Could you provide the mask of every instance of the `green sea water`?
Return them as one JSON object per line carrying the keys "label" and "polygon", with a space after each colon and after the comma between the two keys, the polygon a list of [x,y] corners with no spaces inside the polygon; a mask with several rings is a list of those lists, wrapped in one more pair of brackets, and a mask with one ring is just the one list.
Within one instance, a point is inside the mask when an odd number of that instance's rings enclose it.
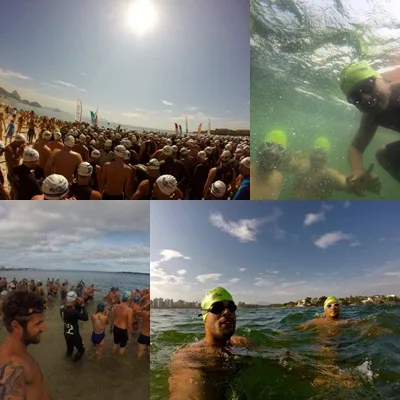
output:
{"label": "green sea water", "polygon": [[[332,145],[327,164],[347,176],[350,172],[347,157],[347,150],[358,128],[361,114],[355,107],[348,105],[339,87],[339,74],[343,67],[354,60],[366,60],[376,69],[400,66],[400,11],[397,0],[251,0],[251,116],[252,154],[256,153],[267,132],[273,129],[282,129],[287,133],[289,153],[298,150],[308,151],[318,136],[326,136]],[[400,185],[381,168],[375,159],[375,153],[381,146],[400,139],[399,133],[379,127],[377,133],[365,153],[364,160],[365,169],[374,161],[374,171],[380,178],[383,186],[382,195],[388,199],[400,199]],[[280,199],[291,198],[292,176],[286,172]],[[331,198],[336,199],[360,199],[355,195],[337,191]],[[379,199],[378,195],[366,193],[365,199]],[[400,81],[400,69],[397,75]]]}
{"label": "green sea water", "polygon": [[[262,309],[238,309],[237,314],[237,325],[236,334],[248,338],[254,345],[254,350],[236,354],[237,371],[229,385],[230,395],[223,399],[260,400],[277,400],[376,399],[395,400],[399,398],[400,388],[400,306],[364,306],[362,307],[345,307],[342,311],[343,318],[361,318],[364,322],[363,328],[352,326],[345,326],[338,332],[328,332],[325,336],[314,329],[297,332],[296,327],[322,313],[322,308]],[[170,356],[181,346],[203,339],[204,335],[202,320],[197,317],[197,310],[166,310],[152,309],[151,342],[151,372],[150,399],[155,400],[165,400],[169,398],[168,381]],[[208,398],[203,400],[221,400],[221,397]],[[213,379],[218,380],[218,372]]]}

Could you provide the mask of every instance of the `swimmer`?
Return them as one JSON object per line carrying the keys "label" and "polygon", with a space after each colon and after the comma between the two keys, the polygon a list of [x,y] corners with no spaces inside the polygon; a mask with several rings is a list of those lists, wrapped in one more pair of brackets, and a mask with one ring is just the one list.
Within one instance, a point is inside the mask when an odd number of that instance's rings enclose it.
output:
{"label": "swimmer", "polygon": [[142,325],[139,336],[137,342],[138,340],[137,356],[139,360],[143,358],[143,356],[147,351],[147,355],[149,355],[150,337],[150,302],[147,302],[142,308],[141,314]]}
{"label": "swimmer", "polygon": [[78,361],[84,354],[85,350],[82,338],[80,335],[78,321],[88,321],[89,317],[82,298],[78,297],[75,292],[71,291],[67,293],[66,300],[66,305],[60,307],[60,315],[64,323],[64,337],[66,342],[67,350],[66,356],[71,357],[75,347],[77,351],[73,359],[74,362]]}
{"label": "swimmer", "polygon": [[129,291],[123,291],[121,298],[121,303],[114,306],[111,313],[110,333],[113,333],[114,337],[114,342],[113,353],[115,353],[119,346],[119,354],[122,355],[125,353],[125,349],[128,341],[132,339],[132,310],[128,305],[131,295]]}
{"label": "swimmer", "polygon": [[[201,315],[204,322],[205,336],[203,340],[187,346],[177,351],[173,356],[171,362],[171,373],[169,381],[170,400],[199,399],[220,399],[226,391],[225,385],[215,385],[215,374],[219,375],[221,382],[226,382],[237,373],[234,363],[230,364],[231,369],[222,367],[228,364],[227,360],[234,359],[233,351],[237,348],[248,348],[252,345],[246,338],[234,336],[236,325],[236,306],[230,293],[221,287],[215,287],[205,295],[201,303]],[[212,374],[214,378],[212,383],[206,379],[208,374]]]}
{"label": "swimmer", "polygon": [[61,134],[59,129],[57,128],[54,132],[54,141],[49,142],[47,145],[53,153],[56,150],[60,150],[64,148],[64,145],[62,141],[62,134]]}
{"label": "swimmer", "polygon": [[183,196],[182,192],[178,188],[178,183],[175,177],[171,175],[161,175],[155,182],[152,195],[152,200],[182,200]]}
{"label": "swimmer", "polygon": [[78,140],[79,138],[79,140],[72,149],[75,152],[81,155],[82,159],[84,162],[88,161],[89,157],[89,150],[85,144],[86,142],[86,137],[84,134],[80,134]]}
{"label": "swimmer", "polygon": [[[239,166],[239,173],[240,173],[239,177],[241,177],[240,181],[236,182],[234,190],[232,190],[235,194],[232,200],[250,200],[250,157],[245,157],[240,161]],[[237,186],[237,191],[236,189]]]}
{"label": "swimmer", "polygon": [[51,133],[48,131],[44,131],[41,138],[33,145],[33,149],[37,150],[39,153],[39,161],[37,169],[40,170],[36,177],[39,181],[40,179],[44,180],[45,176],[45,168],[52,153],[51,149],[47,145],[49,144],[52,137]]}
{"label": "swimmer", "polygon": [[67,179],[63,175],[52,174],[45,179],[42,186],[42,190],[43,194],[34,196],[31,200],[68,200],[69,186]]}
{"label": "swimmer", "polygon": [[150,200],[154,187],[156,181],[160,175],[159,171],[160,165],[159,161],[156,159],[151,159],[147,165],[147,166],[135,165],[136,173],[137,190],[131,198],[131,200]]}
{"label": "swimmer", "polygon": [[33,399],[50,400],[50,396],[43,379],[43,375],[39,365],[27,350],[28,346],[32,344],[39,344],[41,340],[41,334],[46,328],[44,324],[44,319],[45,304],[44,299],[37,294],[24,291],[16,291],[9,294],[4,301],[3,308],[3,319],[5,327],[8,333],[7,338],[0,348],[0,395],[2,399]]}
{"label": "swimmer", "polygon": [[10,145],[11,143],[11,141],[14,135],[15,131],[14,119],[12,119],[10,123],[8,125],[6,129],[5,145],[6,144],[7,146],[7,140],[8,138]]}
{"label": "swimmer", "polygon": [[77,172],[77,179],[71,185],[69,191],[69,196],[73,197],[77,200],[101,200],[102,197],[99,191],[93,190],[90,186],[90,181],[92,177],[93,173],[93,169],[92,165],[88,162],[84,162],[79,165]]}
{"label": "swimmer", "polygon": [[99,346],[96,352],[98,360],[102,359],[102,354],[105,344],[105,326],[109,323],[108,318],[108,312],[105,308],[104,304],[101,303],[97,304],[96,312],[91,315],[91,319],[93,330],[91,339],[94,346]]}
{"label": "swimmer", "polygon": [[[400,120],[398,116],[400,111],[400,82],[388,82],[366,62],[354,62],[343,69],[340,75],[340,87],[347,99],[348,103],[353,105],[362,113],[361,122],[348,151],[348,156],[351,172],[347,179],[350,190],[358,195],[362,195],[367,188],[374,193],[380,193],[381,184],[378,177],[364,169],[363,154],[375,135],[378,127],[383,127],[400,133]],[[395,179],[400,183],[400,141],[396,141],[385,146],[377,151],[375,156],[381,166]]]}
{"label": "swimmer", "polygon": [[135,332],[139,330],[139,321],[141,313],[141,309],[139,305],[139,301],[141,300],[141,296],[136,292],[132,294],[130,305],[132,309],[132,323],[133,331]]}

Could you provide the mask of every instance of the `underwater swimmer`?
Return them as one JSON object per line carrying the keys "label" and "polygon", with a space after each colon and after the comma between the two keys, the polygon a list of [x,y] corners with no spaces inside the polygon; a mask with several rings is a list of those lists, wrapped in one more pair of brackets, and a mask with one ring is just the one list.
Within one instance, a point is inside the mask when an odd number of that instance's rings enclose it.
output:
{"label": "underwater swimmer", "polygon": [[251,166],[251,177],[252,181],[251,190],[251,200],[277,200],[279,197],[282,184],[284,179],[283,170],[287,161],[286,155],[287,139],[286,134],[281,130],[276,129],[269,132],[266,136],[264,141],[256,154],[256,164]]}
{"label": "underwater swimmer", "polygon": [[250,348],[251,344],[246,338],[234,336],[236,325],[236,306],[230,293],[223,288],[217,287],[210,290],[204,297],[201,303],[201,307],[205,330],[205,339],[184,347],[176,352],[172,357],[169,382],[170,400],[204,399],[211,400],[216,399],[220,400],[229,389],[229,382],[237,372],[238,364],[233,354],[236,349]]}
{"label": "underwater swimmer", "polygon": [[[383,79],[379,73],[374,70],[365,62],[355,62],[344,68],[340,76],[340,88],[347,97],[347,101],[363,113],[358,130],[348,151],[348,158],[351,169],[351,175],[347,178],[350,190],[358,195],[362,195],[367,186],[374,193],[379,193],[381,185],[378,177],[365,173],[363,163],[363,154],[375,135],[379,126],[395,131],[400,133],[400,82],[389,83]],[[376,152],[376,158],[381,166],[395,179],[400,183],[400,141],[396,141],[385,146]]]}

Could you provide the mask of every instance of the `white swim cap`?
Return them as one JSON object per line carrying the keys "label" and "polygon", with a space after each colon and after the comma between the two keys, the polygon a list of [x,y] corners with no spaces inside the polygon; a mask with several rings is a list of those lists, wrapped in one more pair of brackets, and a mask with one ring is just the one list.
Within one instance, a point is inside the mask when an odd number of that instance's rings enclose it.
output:
{"label": "white swim cap", "polygon": [[147,168],[153,170],[158,170],[160,166],[160,164],[158,160],[154,158],[152,159],[151,159],[147,165]]}
{"label": "white swim cap", "polygon": [[124,158],[125,161],[129,161],[131,158],[131,154],[129,150],[126,150]]}
{"label": "white swim cap", "polygon": [[197,155],[197,156],[201,161],[205,161],[207,158],[206,152],[204,151],[199,151]]}
{"label": "white swim cap", "polygon": [[99,150],[96,149],[91,152],[91,157],[94,158],[100,158],[100,154],[101,155]]}
{"label": "white swim cap", "polygon": [[81,176],[86,177],[91,176],[93,172],[93,168],[91,164],[87,162],[83,162],[79,165],[78,170],[78,175]]}
{"label": "white swim cap", "polygon": [[62,134],[58,131],[55,131],[54,136],[55,140],[58,140],[62,138]]}
{"label": "white swim cap", "polygon": [[86,139],[86,136],[83,134],[82,133],[79,137],[79,142],[84,143],[85,143]]}
{"label": "white swim cap", "polygon": [[48,131],[44,131],[42,134],[42,138],[45,139],[50,140],[52,136],[52,134]]}
{"label": "white swim cap", "polygon": [[56,174],[52,174],[45,179],[42,185],[42,191],[46,200],[58,200],[62,197],[67,193],[69,189],[69,185],[68,181],[64,176]]}
{"label": "white swim cap", "polygon": [[171,146],[167,145],[165,145],[162,150],[163,154],[167,156],[169,156],[173,154],[173,150]]}
{"label": "white swim cap", "polygon": [[180,154],[183,155],[187,155],[188,153],[188,149],[184,147],[180,149]]}
{"label": "white swim cap", "polygon": [[71,302],[77,299],[77,297],[78,297],[76,292],[72,291],[71,291],[69,292],[68,292],[66,296],[66,300],[69,302]]}
{"label": "white swim cap", "polygon": [[213,148],[211,147],[207,147],[206,146],[205,151],[208,156],[212,154]]}
{"label": "white swim cap", "polygon": [[126,154],[126,149],[123,145],[120,145],[116,146],[114,150],[114,154],[118,156],[119,157],[124,158]]}
{"label": "white swim cap", "polygon": [[19,142],[26,142],[26,139],[24,135],[20,133],[16,135],[14,141]]}
{"label": "white swim cap", "polygon": [[244,166],[246,168],[250,168],[250,157],[247,157],[243,159],[240,163],[240,165]]}
{"label": "white swim cap", "polygon": [[118,133],[116,133],[115,136],[116,139],[119,140],[121,139],[121,135]]}
{"label": "white swim cap", "polygon": [[231,151],[232,147],[233,146],[229,143],[227,144],[226,144],[225,148],[226,150]]}
{"label": "white swim cap", "polygon": [[130,140],[129,139],[125,139],[124,142],[125,143],[121,143],[125,146],[126,149],[130,149],[132,146],[132,144]]}
{"label": "white swim cap", "polygon": [[177,187],[177,181],[175,177],[171,175],[162,175],[156,180],[156,184],[157,184],[161,192],[169,196],[170,195],[176,191]]}
{"label": "white swim cap", "polygon": [[70,135],[66,137],[64,142],[65,146],[72,148],[75,144],[75,138],[72,136]]}
{"label": "white swim cap", "polygon": [[6,290],[5,290],[1,292],[1,296],[7,296],[9,292]]}
{"label": "white swim cap", "polygon": [[166,145],[171,146],[172,145],[172,141],[169,139],[166,140]]}
{"label": "white swim cap", "polygon": [[91,140],[90,143],[91,146],[95,146],[96,145],[96,141],[95,140]]}
{"label": "white swim cap", "polygon": [[104,146],[107,147],[111,147],[112,145],[112,141],[108,139],[105,141],[105,142]]}
{"label": "white swim cap", "polygon": [[235,150],[235,154],[238,155],[242,155],[243,153],[243,152],[242,148],[239,148],[239,147]]}
{"label": "white swim cap", "polygon": [[226,186],[224,182],[220,181],[215,181],[211,186],[211,192],[214,196],[219,198],[224,196],[226,192]]}
{"label": "white swim cap", "polygon": [[221,155],[220,157],[222,161],[226,162],[230,160],[231,156],[231,155],[230,151],[226,150],[224,150]]}
{"label": "white swim cap", "polygon": [[173,144],[172,149],[174,153],[178,152],[178,148],[175,144],[174,146]]}
{"label": "white swim cap", "polygon": [[23,157],[23,161],[25,162],[38,161],[39,159],[39,152],[32,148],[27,148],[24,150]]}

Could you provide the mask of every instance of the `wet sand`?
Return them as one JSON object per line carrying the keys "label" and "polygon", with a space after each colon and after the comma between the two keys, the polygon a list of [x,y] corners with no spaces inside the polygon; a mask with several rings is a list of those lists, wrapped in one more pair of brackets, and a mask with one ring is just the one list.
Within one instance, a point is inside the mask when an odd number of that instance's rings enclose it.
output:
{"label": "wet sand", "polygon": [[[75,363],[65,358],[66,348],[63,332],[63,323],[59,314],[60,300],[58,299],[48,303],[46,314],[46,330],[42,335],[41,344],[29,346],[29,351],[39,364],[42,370],[46,384],[54,400],[72,400],[76,399],[95,400],[109,400],[121,398],[142,400],[150,398],[150,388],[149,359],[145,358],[139,362],[137,358],[137,333],[127,347],[126,352],[123,357],[118,354],[112,354],[113,338],[106,327],[106,342],[102,360],[98,361],[91,342],[92,325],[90,321],[80,323],[80,332],[84,342],[86,350],[84,356],[79,362]],[[1,322],[0,331],[0,341],[2,344],[7,334],[5,328]],[[88,306],[89,315],[94,311],[95,307],[94,303]]]}

